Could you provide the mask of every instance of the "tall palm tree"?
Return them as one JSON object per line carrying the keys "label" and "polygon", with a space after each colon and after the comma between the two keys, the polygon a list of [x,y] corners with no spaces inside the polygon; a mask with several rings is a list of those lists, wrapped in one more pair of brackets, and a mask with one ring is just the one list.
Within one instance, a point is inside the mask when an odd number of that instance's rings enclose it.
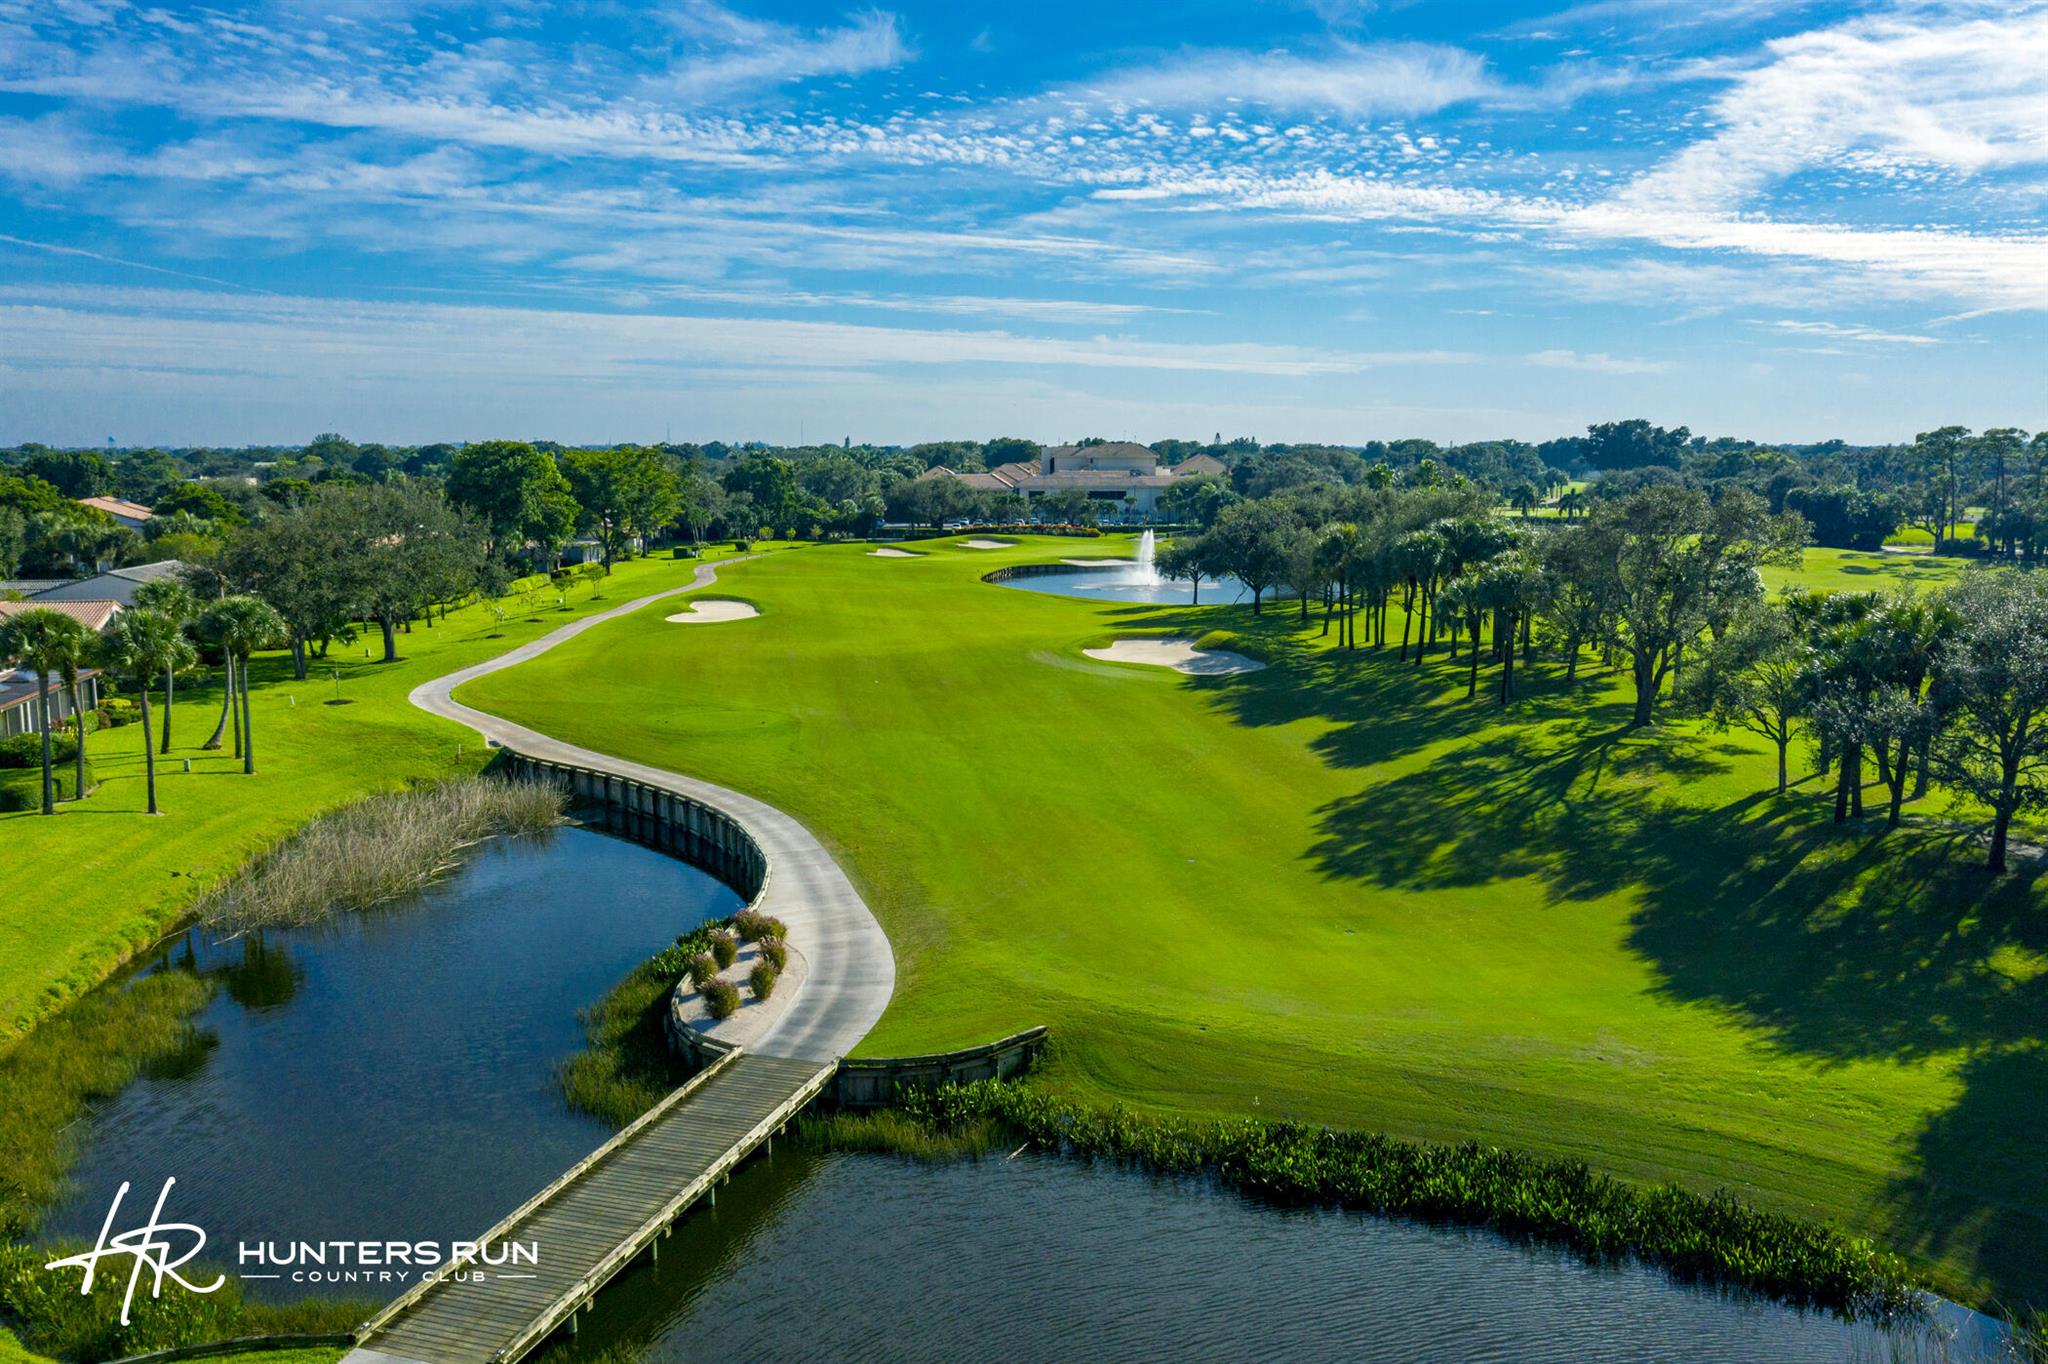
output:
{"label": "tall palm tree", "polygon": [[76,661],[92,638],[91,633],[78,619],[46,607],[19,613],[0,628],[0,657],[14,658],[37,673],[42,741],[42,814],[54,815],[54,798],[51,698],[51,677],[76,667]]}
{"label": "tall palm tree", "polygon": [[159,814],[149,686],[160,675],[168,679],[197,660],[196,650],[184,633],[181,623],[162,611],[140,608],[120,614],[100,641],[99,657],[108,670],[132,680],[139,690],[145,763],[148,814]]}
{"label": "tall palm tree", "polygon": [[275,609],[256,596],[240,595],[227,597],[213,604],[200,619],[199,626],[204,635],[218,643],[228,660],[229,689],[239,703],[240,715],[239,743],[245,775],[255,773],[247,676],[249,659],[256,650],[279,646],[287,634],[285,622]]}
{"label": "tall palm tree", "polygon": [[81,671],[96,650],[97,636],[81,622],[73,620],[78,629],[70,637],[70,646],[60,659],[59,672],[70,701],[76,736],[74,799],[82,799],[85,793],[85,772],[86,726],[81,685]]}
{"label": "tall palm tree", "polygon": [[[140,585],[135,595],[135,607],[156,612],[168,618],[182,631],[199,613],[198,599],[190,587],[178,579],[166,578]],[[174,694],[177,670],[192,667],[197,652],[189,650],[183,651],[193,657],[164,673],[165,696],[160,751],[167,755],[171,749]]]}

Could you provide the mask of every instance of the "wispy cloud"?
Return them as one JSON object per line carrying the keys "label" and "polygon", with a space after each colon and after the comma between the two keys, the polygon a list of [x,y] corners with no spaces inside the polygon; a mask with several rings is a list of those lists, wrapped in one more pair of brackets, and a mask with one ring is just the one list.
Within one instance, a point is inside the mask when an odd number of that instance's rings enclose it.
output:
{"label": "wispy cloud", "polygon": [[1566,349],[1552,349],[1531,353],[1523,357],[1528,364],[1544,368],[1576,370],[1615,375],[1637,375],[1663,373],[1673,368],[1668,362],[1613,356],[1603,352],[1582,353]]}
{"label": "wispy cloud", "polygon": [[1756,323],[1779,332],[1872,344],[1922,346],[1942,344],[1939,338],[1922,334],[1897,332],[1861,325],[1846,325],[1823,321],[1780,319]]}
{"label": "wispy cloud", "polygon": [[1119,71],[1085,84],[1088,94],[1107,100],[1172,108],[1219,109],[1237,101],[1278,110],[1330,110],[1354,116],[1427,113],[1493,93],[1499,88],[1481,57],[1454,47],[1413,43],[1364,45],[1346,44],[1327,56],[1228,51],[1188,53],[1156,64]]}
{"label": "wispy cloud", "polygon": [[877,10],[851,16],[846,25],[809,31],[786,24],[749,18],[711,0],[687,0],[665,16],[690,40],[695,50],[671,64],[663,83],[681,96],[700,99],[763,85],[771,87],[826,76],[858,75],[897,67],[913,57],[894,14]]}

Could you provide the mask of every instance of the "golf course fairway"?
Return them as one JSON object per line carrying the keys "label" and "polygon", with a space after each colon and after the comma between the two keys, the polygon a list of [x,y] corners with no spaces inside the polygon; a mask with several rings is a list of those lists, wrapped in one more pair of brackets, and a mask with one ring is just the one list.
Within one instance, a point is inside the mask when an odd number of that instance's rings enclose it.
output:
{"label": "golf course fairway", "polygon": [[[1000,552],[926,541],[915,558],[875,558],[864,544],[818,546],[722,567],[710,594],[759,608],[745,623],[678,629],[674,600],[587,633],[539,659],[465,686],[457,698],[572,742],[744,789],[795,815],[832,849],[882,921],[898,958],[898,988],[864,1055],[964,1047],[1043,1021],[1055,1040],[1034,1081],[1090,1099],[1192,1114],[1253,1114],[1567,1154],[1631,1178],[1726,1188],[1763,1206],[1834,1222],[1905,1256],[1940,1290],[1972,1303],[2048,1300],[2048,1185],[2037,1116],[2048,1068],[2039,1044],[2048,934],[2035,860],[1998,879],[1939,799],[1887,835],[1880,819],[1837,829],[1810,779],[1781,800],[1761,741],[1679,720],[1632,732],[1627,681],[1586,655],[1575,686],[1541,657],[1504,712],[1440,643],[1420,668],[1385,650],[1336,651],[1294,607],[1108,605],[986,584],[990,569],[1075,555],[1077,541],[1028,536]],[[1202,646],[1239,650],[1269,666],[1211,678],[1084,657],[1118,638],[1219,632]],[[1817,551],[1784,583],[1871,590],[1928,568]]]}

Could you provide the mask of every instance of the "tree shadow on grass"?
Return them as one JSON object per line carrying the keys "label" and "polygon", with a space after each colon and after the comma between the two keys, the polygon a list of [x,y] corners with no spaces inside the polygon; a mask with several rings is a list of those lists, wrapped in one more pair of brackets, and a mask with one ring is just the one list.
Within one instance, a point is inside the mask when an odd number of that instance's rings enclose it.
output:
{"label": "tree shadow on grass", "polygon": [[1636,899],[1626,945],[1655,968],[1661,995],[1729,1010],[1785,1047],[1829,1065],[1876,1059],[1911,1063],[1967,1052],[1960,1099],[1918,1134],[1911,1171],[1889,1190],[1903,1250],[1972,1261],[2005,1302],[2048,1302],[2047,1064],[2040,1045],[2048,971],[2048,929],[2037,862],[2002,877],[1984,872],[1976,831],[1941,823],[1884,830],[1880,818],[1836,827],[1825,802],[1780,799],[1766,791],[1715,806],[1684,805],[1666,793],[1723,767],[1712,740],[1673,732],[1565,734],[1518,729],[1496,732],[1401,776],[1324,807],[1312,856],[1327,875],[1410,891],[1483,886],[1511,878],[1535,878],[1558,904],[1632,892]]}
{"label": "tree shadow on grass", "polygon": [[[1305,627],[1293,611],[1271,610],[1255,618],[1246,610],[1218,611],[1144,605],[1113,612],[1117,625],[1154,632],[1174,632],[1197,637],[1217,629],[1230,629],[1248,651],[1270,666],[1261,671],[1200,679],[1198,685],[1211,702],[1236,722],[1256,729],[1318,719],[1331,727],[1311,741],[1312,750],[1333,768],[1361,768],[1392,761],[1447,740],[1480,734],[1501,724],[1502,712],[1486,700],[1499,675],[1491,664],[1481,664],[1479,697],[1467,699],[1468,657],[1450,658],[1448,643],[1437,643],[1422,664],[1398,660],[1396,646],[1332,649],[1314,617]],[[1518,676],[1511,717],[1519,725],[1557,722],[1611,726],[1627,722],[1631,708],[1607,696],[1605,687],[1591,678],[1566,686],[1554,667]]]}

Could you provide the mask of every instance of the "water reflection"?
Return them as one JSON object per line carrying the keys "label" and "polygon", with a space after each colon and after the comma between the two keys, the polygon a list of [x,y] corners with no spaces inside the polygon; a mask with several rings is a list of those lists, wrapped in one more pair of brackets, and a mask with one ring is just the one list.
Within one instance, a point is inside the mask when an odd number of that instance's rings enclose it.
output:
{"label": "water reflection", "polygon": [[[193,1042],[94,1113],[85,1126],[72,1194],[44,1220],[49,1235],[93,1237],[120,1182],[151,1189],[175,1176],[177,1210],[204,1225],[215,1248],[247,1240],[450,1240],[473,1237],[608,1136],[605,1125],[565,1110],[554,1084],[553,1069],[584,1042],[578,1012],[681,930],[739,908],[734,892],[670,857],[574,828],[541,843],[496,843],[419,900],[306,928],[274,929],[217,942],[188,932],[142,969],[200,971],[222,987],[196,1018]],[[303,1295],[301,1285],[250,1282],[250,1292],[277,1299]],[[395,1287],[355,1284],[324,1289],[347,1297],[388,1296]]]}

